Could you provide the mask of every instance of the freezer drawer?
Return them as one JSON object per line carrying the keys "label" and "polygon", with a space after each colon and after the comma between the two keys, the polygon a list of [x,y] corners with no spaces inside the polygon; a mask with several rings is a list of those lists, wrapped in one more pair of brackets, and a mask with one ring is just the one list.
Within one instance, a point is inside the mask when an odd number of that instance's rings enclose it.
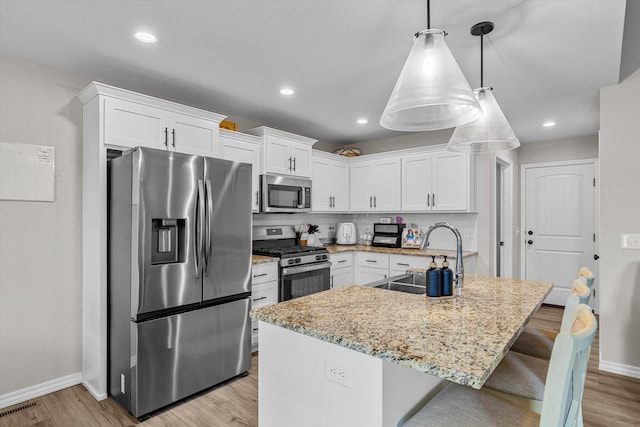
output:
{"label": "freezer drawer", "polygon": [[112,353],[132,356],[111,362],[111,395],[135,416],[139,417],[246,371],[250,368],[251,360],[250,344],[251,326],[249,316],[250,298],[138,323],[130,322],[130,334],[131,351],[117,351]]}

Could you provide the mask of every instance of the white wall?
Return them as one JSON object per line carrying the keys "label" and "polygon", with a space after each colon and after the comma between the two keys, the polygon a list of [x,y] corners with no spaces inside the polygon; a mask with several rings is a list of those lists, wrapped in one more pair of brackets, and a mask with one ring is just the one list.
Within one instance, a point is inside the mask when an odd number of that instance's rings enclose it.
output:
{"label": "white wall", "polygon": [[600,287],[601,291],[600,308],[600,368],[606,370],[640,377],[640,333],[638,327],[640,323],[640,250],[621,249],[621,233],[640,233],[640,168],[638,164],[640,157],[640,141],[638,135],[638,120],[640,113],[640,70],[618,85],[601,89],[600,135],[601,217],[600,264]]}
{"label": "white wall", "polygon": [[79,375],[81,368],[81,243],[81,196],[82,106],[74,97],[89,82],[81,78],[2,54],[0,58],[0,141],[27,144],[53,146],[56,150],[55,179],[55,199],[53,203],[42,202],[0,201],[0,405],[11,392],[65,377]]}
{"label": "white wall", "polygon": [[598,158],[598,139],[597,135],[592,135],[577,138],[548,141],[525,144],[521,145],[519,150],[520,156],[520,164],[526,164],[552,162],[558,161],[591,159]]}

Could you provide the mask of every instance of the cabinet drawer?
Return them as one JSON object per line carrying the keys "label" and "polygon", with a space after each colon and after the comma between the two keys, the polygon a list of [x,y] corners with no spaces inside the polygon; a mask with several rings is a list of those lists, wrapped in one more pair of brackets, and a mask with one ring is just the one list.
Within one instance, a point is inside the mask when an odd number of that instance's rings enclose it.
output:
{"label": "cabinet drawer", "polygon": [[389,269],[389,254],[372,253],[358,252],[355,257],[356,263],[359,267],[365,267],[382,268]]}
{"label": "cabinet drawer", "polygon": [[430,257],[416,256],[390,255],[389,258],[390,265],[390,269],[395,270],[407,270],[411,268],[421,268],[428,269],[431,259]]}
{"label": "cabinet drawer", "polygon": [[330,260],[332,264],[331,267],[332,270],[338,268],[353,267],[353,253],[343,253],[341,254],[330,254]]}
{"label": "cabinet drawer", "polygon": [[274,304],[278,302],[278,285],[276,280],[271,282],[256,285],[252,285],[251,306],[252,309],[260,307]]}
{"label": "cabinet drawer", "polygon": [[277,262],[268,262],[270,263],[259,264],[253,265],[252,270],[252,285],[273,281],[277,281],[278,277],[278,269]]}

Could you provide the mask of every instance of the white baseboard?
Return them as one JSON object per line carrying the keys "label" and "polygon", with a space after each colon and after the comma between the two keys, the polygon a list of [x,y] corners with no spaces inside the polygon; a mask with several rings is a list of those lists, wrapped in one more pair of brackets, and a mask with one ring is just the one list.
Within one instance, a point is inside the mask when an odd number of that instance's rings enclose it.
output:
{"label": "white baseboard", "polygon": [[599,369],[603,371],[610,372],[616,374],[640,379],[640,367],[639,367],[601,360],[600,359],[599,365]]}
{"label": "white baseboard", "polygon": [[105,399],[108,397],[106,393],[98,393],[90,384],[86,382],[82,382],[82,384],[97,401],[100,401]]}
{"label": "white baseboard", "polygon": [[42,383],[2,395],[0,395],[0,408],[4,408],[10,406],[51,393],[82,383],[82,374],[79,372],[70,375]]}

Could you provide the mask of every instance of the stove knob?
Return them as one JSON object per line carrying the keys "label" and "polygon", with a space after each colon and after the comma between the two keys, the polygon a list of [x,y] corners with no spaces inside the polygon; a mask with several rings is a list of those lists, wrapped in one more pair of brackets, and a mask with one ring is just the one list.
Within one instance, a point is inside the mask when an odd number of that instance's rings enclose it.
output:
{"label": "stove knob", "polygon": [[322,260],[322,255],[316,255],[315,259],[319,261],[320,260]]}
{"label": "stove knob", "polygon": [[295,262],[296,264],[301,263],[301,258],[295,258]]}
{"label": "stove knob", "polygon": [[328,255],[324,254],[323,256],[322,254],[322,259],[324,260],[328,259]]}
{"label": "stove knob", "polygon": [[289,263],[290,265],[294,263],[294,259],[289,259],[288,261],[288,265]]}

